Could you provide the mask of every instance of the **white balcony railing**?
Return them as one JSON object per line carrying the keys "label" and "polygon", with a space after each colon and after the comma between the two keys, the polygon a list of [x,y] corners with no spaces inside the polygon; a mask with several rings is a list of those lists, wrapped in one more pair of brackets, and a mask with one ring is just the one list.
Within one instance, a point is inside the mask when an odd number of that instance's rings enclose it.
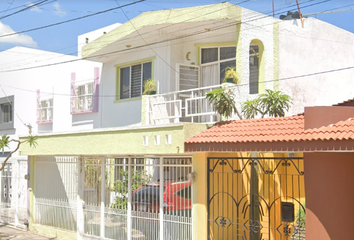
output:
{"label": "white balcony railing", "polygon": [[206,98],[206,93],[222,86],[220,85],[216,85],[214,86],[210,86],[187,90],[166,93],[162,94],[152,95],[147,97],[147,124],[151,125],[184,122],[207,123],[214,123],[220,119],[220,115],[216,114],[212,106],[211,106]]}

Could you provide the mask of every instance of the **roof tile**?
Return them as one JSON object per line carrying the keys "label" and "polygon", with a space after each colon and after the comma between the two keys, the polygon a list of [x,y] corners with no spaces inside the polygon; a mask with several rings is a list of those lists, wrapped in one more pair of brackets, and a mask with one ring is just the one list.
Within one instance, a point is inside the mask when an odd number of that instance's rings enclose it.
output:
{"label": "roof tile", "polygon": [[310,129],[304,130],[304,115],[295,115],[297,116],[271,118],[239,120],[224,122],[218,122],[212,127],[186,141],[186,143],[234,143],[257,142],[281,142],[300,141],[323,140],[343,140],[354,139],[354,119],[351,118],[347,120],[338,122],[337,123],[315,129]]}

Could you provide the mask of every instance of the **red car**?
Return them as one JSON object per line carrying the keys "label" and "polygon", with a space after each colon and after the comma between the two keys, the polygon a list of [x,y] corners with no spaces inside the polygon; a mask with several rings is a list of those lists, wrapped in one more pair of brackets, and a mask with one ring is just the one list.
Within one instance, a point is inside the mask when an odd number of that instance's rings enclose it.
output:
{"label": "red car", "polygon": [[[187,181],[183,182],[174,182],[167,186],[164,192],[164,212],[170,213],[174,213],[178,214],[184,212],[189,213],[190,215],[190,211],[192,207],[192,198],[191,183],[190,181]],[[188,214],[184,214],[185,216]]]}
{"label": "red car", "polygon": [[[164,213],[171,213],[184,212],[186,211],[190,212],[192,204],[191,197],[191,181],[179,182],[169,180],[164,182],[164,193],[163,197],[164,201]],[[138,211],[158,213],[160,205],[160,182],[153,182],[141,186],[134,191],[132,199],[133,207],[133,211]]]}

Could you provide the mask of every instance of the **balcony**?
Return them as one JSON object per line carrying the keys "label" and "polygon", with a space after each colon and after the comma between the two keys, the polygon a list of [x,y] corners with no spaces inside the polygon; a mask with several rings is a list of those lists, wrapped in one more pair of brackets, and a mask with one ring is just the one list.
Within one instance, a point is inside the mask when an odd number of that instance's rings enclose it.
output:
{"label": "balcony", "polygon": [[[146,95],[143,104],[145,108],[145,113],[143,113],[143,119],[145,116],[145,121],[146,125],[156,125],[184,122],[199,123],[207,123],[211,124],[220,120],[220,116],[216,114],[206,98],[206,93],[222,86],[220,85],[211,86],[198,88],[155,95]],[[238,85],[231,84],[226,86],[234,91]]]}

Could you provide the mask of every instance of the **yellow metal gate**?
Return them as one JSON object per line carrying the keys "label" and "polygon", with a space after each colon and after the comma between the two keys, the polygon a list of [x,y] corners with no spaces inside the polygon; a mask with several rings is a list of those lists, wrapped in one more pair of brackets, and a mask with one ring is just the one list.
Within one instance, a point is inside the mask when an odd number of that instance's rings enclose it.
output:
{"label": "yellow metal gate", "polygon": [[241,240],[303,240],[305,235],[305,201],[304,180],[303,159],[295,157],[259,157],[212,158],[208,158],[208,231],[209,239],[226,240],[236,239]]}

